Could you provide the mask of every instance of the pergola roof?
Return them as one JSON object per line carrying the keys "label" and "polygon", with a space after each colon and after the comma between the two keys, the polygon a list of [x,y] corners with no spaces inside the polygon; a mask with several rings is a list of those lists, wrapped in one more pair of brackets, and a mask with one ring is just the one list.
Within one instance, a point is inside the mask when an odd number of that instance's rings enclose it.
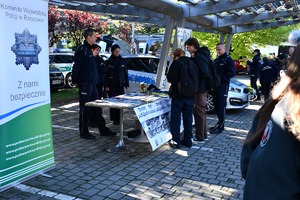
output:
{"label": "pergola roof", "polygon": [[111,19],[116,20],[121,20],[133,22],[143,23],[147,26],[166,27],[168,18],[182,19],[186,19],[185,27],[195,31],[217,33],[238,33],[289,25],[295,24],[299,23],[300,13],[300,0],[286,0],[282,1],[266,0],[210,0],[206,1],[198,0],[183,0],[179,1],[173,0],[80,0],[49,0],[49,4],[53,4],[63,9],[68,9],[85,11],[106,16]]}

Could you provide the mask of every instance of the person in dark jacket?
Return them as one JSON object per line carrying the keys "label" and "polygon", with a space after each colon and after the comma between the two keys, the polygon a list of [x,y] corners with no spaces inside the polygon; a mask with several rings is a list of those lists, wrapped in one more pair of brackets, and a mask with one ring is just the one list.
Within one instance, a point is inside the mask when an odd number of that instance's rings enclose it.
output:
{"label": "person in dark jacket", "polygon": [[99,52],[101,51],[101,47],[99,45],[95,44],[92,45],[92,50],[95,57],[95,60],[97,64],[98,74],[99,77],[98,78],[97,88],[99,96],[99,98],[100,100],[103,96],[103,88],[105,81],[105,75],[108,71],[108,67],[107,67],[105,62],[101,56],[99,56]]}
{"label": "person in dark jacket", "polygon": [[277,80],[277,76],[279,72],[278,68],[271,63],[267,57],[264,57],[263,60],[263,64],[261,65],[260,72],[260,82],[262,89],[263,92],[264,90],[264,101],[265,101],[269,98],[270,88],[276,81]]}
{"label": "person in dark jacket", "polygon": [[[173,148],[179,149],[182,145],[189,147],[193,146],[192,145],[192,126],[193,118],[192,120],[193,108],[193,97],[187,97],[180,94],[179,90],[177,85],[180,79],[181,75],[181,71],[184,65],[196,65],[189,57],[185,57],[185,52],[179,48],[174,50],[173,55],[173,61],[168,72],[167,77],[168,82],[172,84],[171,85],[169,90],[169,94],[172,99],[171,106],[171,128],[172,140],[169,141],[169,145]],[[184,133],[184,138],[181,142],[180,135],[181,113],[183,117]]]}
{"label": "person in dark jacket", "polygon": [[113,136],[117,134],[108,129],[105,125],[105,121],[102,115],[102,109],[99,107],[85,107],[85,103],[98,99],[98,92],[96,86],[98,79],[97,65],[96,64],[91,47],[96,41],[96,33],[94,29],[88,28],[82,33],[85,39],[82,45],[79,46],[75,53],[74,64],[72,70],[72,79],[74,87],[78,86],[79,90],[80,113],[79,114],[79,123],[80,137],[87,139],[95,139],[95,136],[89,133],[87,124],[88,122],[89,116],[92,116],[97,124],[101,136]]}
{"label": "person in dark jacket", "polygon": [[[99,45],[95,44],[93,44],[91,48],[92,48],[93,54],[94,55],[97,66],[98,72],[98,83],[96,84],[98,93],[98,98],[101,99],[102,99],[103,95],[103,87],[105,79],[104,75],[107,73],[108,69],[106,65],[105,66],[105,61],[99,55],[100,50],[101,52],[101,48]],[[91,115],[89,121],[88,126],[93,127],[97,127],[97,125],[95,121],[94,123],[94,119]]]}
{"label": "person in dark jacket", "polygon": [[300,96],[300,62],[298,58],[300,51],[300,44],[295,49],[285,75],[276,85],[272,92],[272,97],[267,101],[254,118],[252,126],[244,143],[241,154],[241,170],[242,176],[245,180],[243,200],[263,200],[267,199],[282,200],[296,200],[300,199],[300,120],[299,112]]}
{"label": "person in dark jacket", "polygon": [[257,87],[257,79],[258,77],[261,64],[260,51],[259,49],[255,49],[253,53],[254,55],[252,62],[248,61],[247,62],[247,63],[250,67],[250,80],[251,86],[253,90],[253,98],[252,96],[251,100],[256,101],[261,100],[259,91]]}
{"label": "person in dark jacket", "polygon": [[201,49],[197,39],[195,38],[189,38],[184,44],[191,55],[193,55],[192,59],[198,67],[199,69],[199,84],[198,91],[195,96],[194,99],[194,106],[193,111],[195,122],[196,132],[195,137],[192,139],[196,141],[203,142],[207,139],[207,123],[206,114],[205,110],[207,105],[206,98],[207,94],[207,90],[205,82],[206,80],[209,76],[209,70],[208,68],[210,56],[210,52],[207,47],[201,47]]}
{"label": "person in dark jacket", "polygon": [[[106,65],[108,66],[108,71],[106,75],[105,90],[108,91],[108,95],[110,98],[115,96],[124,94],[124,86],[126,90],[127,89],[129,88],[129,83],[127,65],[126,60],[121,57],[120,53],[120,49],[119,45],[114,44],[111,48],[112,55],[110,57],[107,61]],[[110,109],[110,118],[114,125],[118,125],[119,124],[120,116],[120,110],[118,109]]]}
{"label": "person in dark jacket", "polygon": [[218,57],[219,58],[215,59],[214,63],[216,67],[217,74],[219,75],[220,79],[220,85],[217,87],[213,89],[213,100],[215,109],[217,113],[218,119],[218,120],[217,124],[212,127],[210,133],[212,134],[216,134],[221,133],[224,129],[226,110],[227,100],[229,87],[230,79],[235,76],[236,73],[235,66],[234,62],[230,56],[226,53],[226,49],[223,43],[220,43],[216,45],[216,49]]}

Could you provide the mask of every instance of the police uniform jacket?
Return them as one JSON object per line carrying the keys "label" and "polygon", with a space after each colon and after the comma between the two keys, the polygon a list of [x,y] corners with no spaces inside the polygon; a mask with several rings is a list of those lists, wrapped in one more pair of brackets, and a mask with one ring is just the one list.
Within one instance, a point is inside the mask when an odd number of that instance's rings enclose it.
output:
{"label": "police uniform jacket", "polygon": [[[243,196],[244,200],[264,200],[268,199],[277,200],[300,200],[300,145],[299,141],[295,139],[293,134],[288,129],[285,125],[290,124],[283,116],[289,116],[288,106],[285,102],[285,100],[281,100],[276,106],[266,127],[263,136],[251,142],[244,144],[241,155],[241,172],[243,177],[246,181],[245,183]],[[248,134],[250,135],[254,133],[257,129],[259,119],[259,115],[256,115],[251,128]]]}
{"label": "police uniform jacket", "polygon": [[247,61],[247,62],[250,67],[250,75],[253,75],[258,76],[260,67],[261,65],[261,59],[259,54],[257,54],[257,56],[256,54],[252,60],[252,62]]}
{"label": "police uniform jacket", "polygon": [[[181,71],[183,67],[182,63],[185,63],[192,62],[192,64],[195,64],[190,58],[183,56],[173,61],[170,67],[167,75],[167,79],[170,84],[171,82],[171,85],[169,91],[169,96],[171,97],[184,98],[188,99],[189,97],[181,95],[179,92],[179,89],[177,85],[180,79]],[[193,98],[192,96],[191,99]]]}
{"label": "police uniform jacket", "polygon": [[225,84],[229,85],[230,81],[231,78],[235,76],[236,73],[235,66],[234,62],[230,56],[225,52],[225,53],[221,55],[217,58],[214,61],[214,65],[215,63],[217,73],[220,77],[220,82],[221,84]]}
{"label": "police uniform jacket", "polygon": [[279,71],[277,67],[273,65],[270,61],[266,61],[261,65],[260,72],[260,83],[263,84],[269,84],[274,83],[277,79],[277,75]]}
{"label": "police uniform jacket", "polygon": [[113,55],[111,55],[106,64],[108,68],[108,71],[106,75],[106,80],[105,87],[129,87],[129,82],[128,75],[127,64],[126,60],[121,57],[121,55],[120,54],[117,58]]}
{"label": "police uniform jacket", "polygon": [[100,85],[104,85],[105,81],[105,75],[108,71],[108,67],[107,67],[105,62],[102,57],[101,57],[97,55],[95,58],[97,64],[98,74],[99,75],[98,80],[98,84]]}
{"label": "police uniform jacket", "polygon": [[209,76],[209,69],[208,69],[210,56],[210,52],[207,47],[202,47],[198,49],[197,50],[193,58],[191,58],[199,68],[199,83],[198,92],[202,93],[207,92],[207,90],[205,82],[206,80]]}
{"label": "police uniform jacket", "polygon": [[97,84],[98,82],[98,75],[96,62],[94,58],[93,53],[91,49],[91,45],[86,41],[84,41],[84,43],[78,47],[78,48],[75,52],[74,60],[74,64],[72,70],[72,82],[76,84],[77,82],[78,86],[85,85],[90,85]]}

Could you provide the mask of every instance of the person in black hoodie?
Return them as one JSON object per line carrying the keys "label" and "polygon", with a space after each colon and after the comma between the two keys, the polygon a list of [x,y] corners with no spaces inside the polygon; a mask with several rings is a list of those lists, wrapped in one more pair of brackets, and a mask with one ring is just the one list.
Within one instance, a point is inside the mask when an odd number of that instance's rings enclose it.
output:
{"label": "person in black hoodie", "polygon": [[300,44],[295,49],[285,75],[277,84],[272,91],[271,96],[259,111],[255,117],[252,126],[244,143],[241,154],[241,170],[242,176],[245,180],[243,199],[246,200],[272,200],[300,200],[300,106],[300,59],[298,55],[300,54]]}
{"label": "person in black hoodie", "polygon": [[[185,52],[179,48],[174,50],[173,55],[173,61],[168,72],[167,77],[168,82],[172,84],[171,85],[169,91],[169,95],[172,99],[171,108],[171,124],[170,129],[171,127],[172,140],[169,141],[169,145],[173,148],[179,149],[182,145],[189,147],[193,146],[192,145],[192,123],[193,121],[192,117],[193,107],[193,97],[187,97],[180,94],[179,90],[177,85],[180,79],[181,75],[181,71],[183,67],[183,64],[188,66],[196,64],[186,56],[185,58]],[[182,142],[180,139],[180,132],[181,116],[181,112],[183,117],[184,133],[184,139]]]}
{"label": "person in black hoodie", "polygon": [[[129,83],[127,65],[126,60],[121,57],[120,52],[120,46],[115,44],[111,47],[111,51],[112,53],[110,57],[107,61],[106,64],[108,67],[108,71],[106,75],[105,88],[106,91],[108,91],[108,95],[110,98],[115,96],[124,94],[124,86],[126,90],[127,89],[129,88]],[[113,121],[114,126],[119,124],[120,116],[119,109],[110,109],[110,120]]]}
{"label": "person in black hoodie", "polygon": [[85,103],[98,99],[98,92],[96,86],[98,79],[97,65],[96,64],[91,47],[96,41],[96,33],[94,29],[88,28],[82,33],[85,39],[82,45],[81,44],[75,52],[74,63],[72,70],[72,80],[74,87],[78,86],[79,90],[79,101],[80,105],[79,122],[80,137],[87,139],[95,139],[96,137],[88,132],[88,120],[91,115],[97,124],[101,136],[115,136],[117,133],[113,132],[105,126],[105,121],[102,115],[102,109],[99,107],[85,107]]}
{"label": "person in black hoodie", "polygon": [[279,69],[274,65],[269,60],[267,57],[264,57],[263,60],[263,64],[261,65],[260,72],[260,82],[262,89],[263,92],[264,90],[264,101],[267,102],[265,101],[269,98],[269,94],[271,85],[275,83],[277,79],[277,74],[279,73]]}
{"label": "person in black hoodie", "polygon": [[207,94],[207,90],[205,82],[206,80],[209,76],[209,70],[208,68],[210,56],[210,52],[207,47],[201,47],[201,49],[197,39],[195,38],[189,38],[184,44],[189,52],[192,56],[191,60],[192,59],[198,67],[199,69],[199,84],[198,91],[195,96],[194,99],[194,105],[193,112],[195,121],[196,133],[194,138],[193,139],[194,141],[198,141],[203,142],[207,139],[207,123],[206,114],[205,110],[207,105],[206,98]]}
{"label": "person in black hoodie", "polygon": [[253,97],[250,99],[256,101],[261,100],[259,91],[257,87],[257,79],[258,77],[261,64],[260,51],[259,49],[255,49],[253,53],[254,55],[252,62],[248,61],[247,62],[247,63],[250,67],[250,80],[251,86],[253,90]]}
{"label": "person in black hoodie", "polygon": [[213,89],[213,100],[216,112],[218,117],[218,121],[216,125],[212,127],[210,133],[213,134],[223,133],[222,132],[224,129],[226,111],[227,99],[229,87],[230,79],[235,76],[236,73],[234,61],[232,59],[226,52],[226,49],[223,43],[220,43],[216,45],[216,49],[218,56],[219,57],[215,59],[214,64],[215,64],[217,73],[220,77],[220,85],[217,87]]}

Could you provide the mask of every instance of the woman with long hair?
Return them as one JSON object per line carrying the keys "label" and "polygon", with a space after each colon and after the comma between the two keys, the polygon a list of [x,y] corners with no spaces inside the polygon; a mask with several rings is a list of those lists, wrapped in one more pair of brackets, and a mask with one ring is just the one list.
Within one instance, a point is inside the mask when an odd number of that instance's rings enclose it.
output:
{"label": "woman with long hair", "polygon": [[285,200],[300,199],[300,55],[300,43],[295,49],[293,53],[285,75],[273,89],[271,97],[262,107],[254,118],[252,126],[244,143],[241,155],[241,170],[243,178],[246,180],[244,188],[244,200],[265,200],[269,199],[276,200]]}

